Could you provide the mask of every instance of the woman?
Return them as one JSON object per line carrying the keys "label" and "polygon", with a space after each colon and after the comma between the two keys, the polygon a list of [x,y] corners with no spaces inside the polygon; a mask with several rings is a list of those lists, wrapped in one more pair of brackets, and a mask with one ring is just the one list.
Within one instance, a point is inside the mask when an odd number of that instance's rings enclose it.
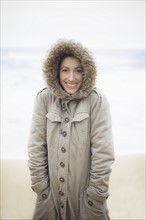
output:
{"label": "woman", "polygon": [[92,56],[88,50],[79,43],[72,40],[60,40],[52,47],[45,61],[43,70],[47,88],[39,92],[36,98],[35,103],[28,148],[29,160],[29,165],[32,183],[32,188],[37,194],[37,199],[33,219],[36,220],[83,220],[88,219],[105,220],[109,219],[106,203],[108,196],[108,190],[109,178],[111,171],[111,166],[114,160],[113,146],[111,126],[111,119],[107,100],[101,91],[93,89],[96,77],[96,67]]}

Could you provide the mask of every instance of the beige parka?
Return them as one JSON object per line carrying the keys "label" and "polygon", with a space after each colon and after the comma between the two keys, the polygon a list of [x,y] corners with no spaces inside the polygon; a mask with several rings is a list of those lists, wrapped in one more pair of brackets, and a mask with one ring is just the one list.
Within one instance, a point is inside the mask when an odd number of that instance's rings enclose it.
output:
{"label": "beige parka", "polygon": [[[37,199],[33,219],[38,220],[88,220],[92,219],[101,220],[108,220],[109,218],[106,204],[106,200],[108,196],[109,177],[111,172],[111,166],[114,160],[113,142],[112,138],[111,119],[108,101],[101,91],[97,89],[93,89],[96,77],[96,68],[95,63],[90,52],[79,43],[72,40],[60,40],[51,48],[45,61],[43,70],[47,88],[40,91],[36,97],[34,106],[32,122],[28,146],[28,153],[29,159],[28,163],[30,171],[32,184],[32,188],[37,194]],[[75,94],[71,95],[64,91],[60,85],[58,73],[60,63],[64,56],[68,55],[73,56],[79,59],[83,68],[84,78],[81,88]]]}

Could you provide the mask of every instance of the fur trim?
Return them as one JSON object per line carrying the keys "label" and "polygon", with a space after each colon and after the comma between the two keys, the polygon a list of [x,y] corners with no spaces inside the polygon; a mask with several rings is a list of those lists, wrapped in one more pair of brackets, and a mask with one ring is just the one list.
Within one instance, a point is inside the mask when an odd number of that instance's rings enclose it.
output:
{"label": "fur trim", "polygon": [[[43,75],[46,82],[47,86],[51,93],[59,98],[72,100],[73,99],[80,99],[88,96],[93,88],[95,84],[96,76],[96,68],[95,63],[92,56],[90,52],[78,42],[77,42],[73,40],[59,40],[50,50],[50,51],[47,57],[44,62],[43,71]],[[84,73],[84,77],[83,82],[80,89],[75,93],[73,94],[69,94],[64,90],[61,87],[58,79],[59,63],[61,59],[64,54],[69,54],[79,59],[83,68]]]}

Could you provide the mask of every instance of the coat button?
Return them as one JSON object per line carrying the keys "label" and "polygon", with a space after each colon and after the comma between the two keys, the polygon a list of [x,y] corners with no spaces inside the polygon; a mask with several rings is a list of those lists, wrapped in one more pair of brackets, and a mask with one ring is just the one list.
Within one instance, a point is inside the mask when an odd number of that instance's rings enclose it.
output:
{"label": "coat button", "polygon": [[67,150],[63,147],[62,146],[61,150],[64,154],[66,151]]}
{"label": "coat button", "polygon": [[65,131],[62,132],[62,133],[65,138],[67,136],[67,132]]}
{"label": "coat button", "polygon": [[64,208],[64,207],[63,203],[60,203],[60,207],[63,208]]}
{"label": "coat button", "polygon": [[64,178],[62,177],[61,176],[59,180],[61,180],[59,181],[63,183],[64,182]]}
{"label": "coat button", "polygon": [[90,206],[93,206],[93,202],[89,200],[88,203]]}
{"label": "coat button", "polygon": [[64,193],[61,191],[59,191],[59,194],[62,196],[64,196]]}
{"label": "coat button", "polygon": [[65,123],[68,123],[69,122],[69,118],[67,116],[64,120]]}
{"label": "coat button", "polygon": [[65,167],[65,164],[62,162],[60,162],[60,166],[63,167]]}
{"label": "coat button", "polygon": [[45,198],[43,199],[47,198],[47,194],[42,194],[42,198]]}

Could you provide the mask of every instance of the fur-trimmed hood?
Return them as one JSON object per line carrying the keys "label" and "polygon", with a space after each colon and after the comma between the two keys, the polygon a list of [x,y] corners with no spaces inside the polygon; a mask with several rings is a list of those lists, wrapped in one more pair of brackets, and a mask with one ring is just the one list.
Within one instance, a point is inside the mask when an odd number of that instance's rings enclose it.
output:
{"label": "fur-trimmed hood", "polygon": [[[80,99],[88,96],[93,88],[95,84],[96,76],[96,67],[95,63],[91,54],[86,48],[82,46],[82,44],[73,40],[66,40],[62,39],[64,40],[59,40],[56,44],[52,46],[44,62],[43,69],[43,74],[48,88],[51,93],[55,96],[62,99],[72,100],[73,99]],[[61,61],[65,54],[65,56],[67,55],[72,56],[80,60],[82,68],[83,68],[84,76],[83,82],[80,88],[76,93],[72,94],[68,94],[61,86],[59,82],[59,78],[58,76],[59,70],[59,66]]]}

